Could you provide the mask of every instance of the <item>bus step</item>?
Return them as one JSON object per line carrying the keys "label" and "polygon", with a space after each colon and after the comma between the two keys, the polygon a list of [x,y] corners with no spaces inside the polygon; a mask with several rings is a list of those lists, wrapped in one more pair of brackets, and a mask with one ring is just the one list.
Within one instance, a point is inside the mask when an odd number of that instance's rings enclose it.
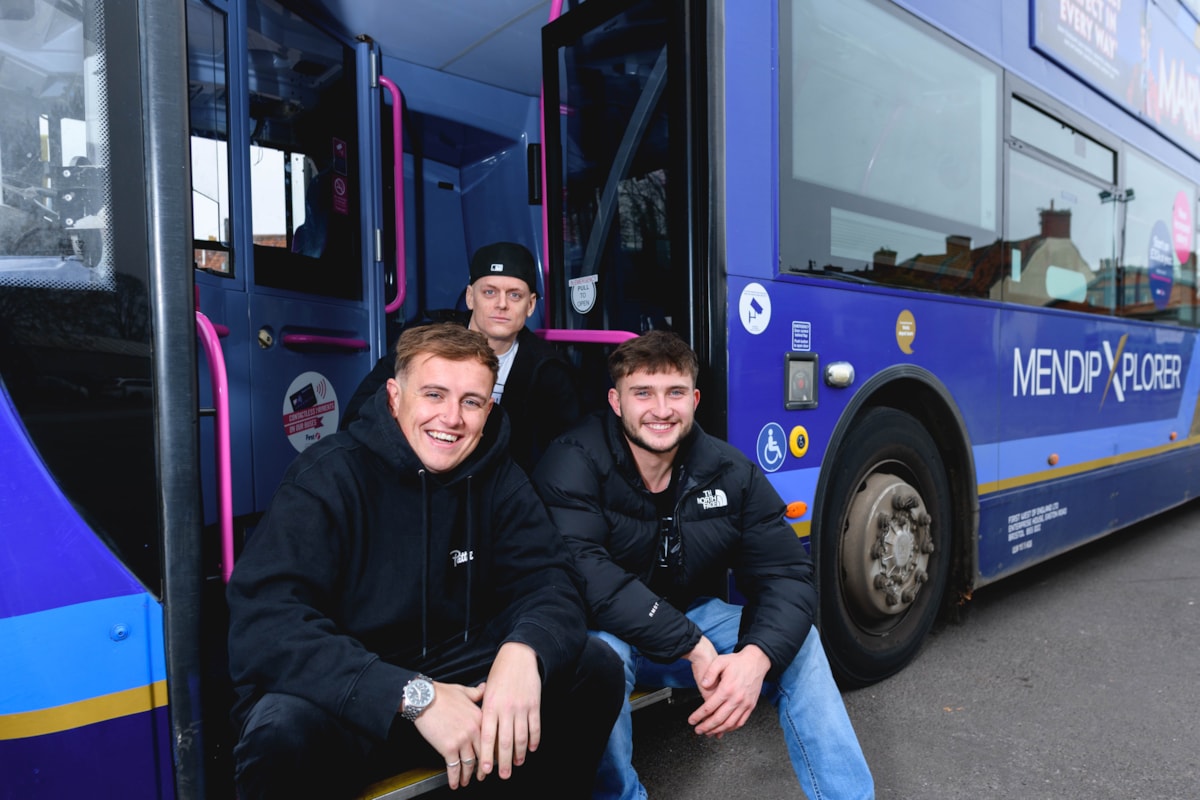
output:
{"label": "bus step", "polygon": [[370,785],[358,795],[357,800],[400,800],[417,797],[448,785],[445,768],[418,767],[403,772]]}
{"label": "bus step", "polygon": [[635,711],[664,700],[668,700],[671,696],[673,690],[669,687],[646,689],[637,689],[630,695],[630,702],[631,710]]}
{"label": "bus step", "polygon": [[[418,797],[447,785],[446,771],[442,768],[420,767],[408,770],[370,785],[358,795],[357,800],[401,800]],[[637,710],[670,698],[672,693],[671,687],[635,690],[630,698],[631,711]]]}

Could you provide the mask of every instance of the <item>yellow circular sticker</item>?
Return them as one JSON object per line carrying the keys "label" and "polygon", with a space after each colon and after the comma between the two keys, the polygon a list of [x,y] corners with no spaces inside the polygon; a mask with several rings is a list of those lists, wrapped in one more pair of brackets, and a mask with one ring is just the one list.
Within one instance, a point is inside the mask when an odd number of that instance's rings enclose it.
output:
{"label": "yellow circular sticker", "polygon": [[899,347],[905,354],[913,354],[912,345],[916,335],[916,328],[915,319],[912,313],[907,310],[903,310],[898,316],[896,322],[896,340]]}
{"label": "yellow circular sticker", "polygon": [[789,445],[792,455],[798,458],[802,457],[806,454],[809,444],[809,438],[807,430],[802,426],[796,426],[791,431],[789,437]]}

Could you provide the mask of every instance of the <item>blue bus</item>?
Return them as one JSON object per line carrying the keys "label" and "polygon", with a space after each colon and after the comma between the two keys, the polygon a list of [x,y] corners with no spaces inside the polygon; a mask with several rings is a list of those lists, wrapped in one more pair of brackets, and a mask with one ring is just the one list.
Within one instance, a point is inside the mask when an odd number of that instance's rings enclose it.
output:
{"label": "blue bus", "polygon": [[543,271],[534,326],[568,355],[599,404],[608,346],[652,328],[677,330],[702,357],[700,424],[742,449],[769,477],[818,567],[821,630],[835,674],[847,688],[886,679],[911,661],[938,615],[968,601],[974,589],[1197,496],[1200,413],[1196,260],[1200,166],[1200,4],[1193,0],[780,0],[770,3],[675,0],[413,3],[328,0],[2,0],[0,11],[0,721],[0,797],[232,797],[223,583],[292,457],[337,428],[345,402],[405,321],[459,303],[471,252],[494,240],[518,241],[538,253]]}

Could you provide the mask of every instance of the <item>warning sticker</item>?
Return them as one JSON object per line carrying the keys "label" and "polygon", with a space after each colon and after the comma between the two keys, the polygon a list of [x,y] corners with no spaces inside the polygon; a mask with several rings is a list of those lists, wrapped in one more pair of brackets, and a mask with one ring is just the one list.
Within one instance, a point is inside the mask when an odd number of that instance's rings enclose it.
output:
{"label": "warning sticker", "polygon": [[597,287],[598,275],[590,275],[569,280],[568,284],[570,288],[572,305],[577,313],[585,314],[593,309],[597,295]]}

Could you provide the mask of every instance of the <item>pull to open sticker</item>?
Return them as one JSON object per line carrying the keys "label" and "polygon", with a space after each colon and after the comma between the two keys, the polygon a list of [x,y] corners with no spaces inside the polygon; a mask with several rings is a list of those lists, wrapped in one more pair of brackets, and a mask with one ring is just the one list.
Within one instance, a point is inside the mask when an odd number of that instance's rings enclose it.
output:
{"label": "pull to open sticker", "polygon": [[576,312],[584,315],[593,309],[597,296],[598,275],[589,275],[568,280],[572,305]]}

